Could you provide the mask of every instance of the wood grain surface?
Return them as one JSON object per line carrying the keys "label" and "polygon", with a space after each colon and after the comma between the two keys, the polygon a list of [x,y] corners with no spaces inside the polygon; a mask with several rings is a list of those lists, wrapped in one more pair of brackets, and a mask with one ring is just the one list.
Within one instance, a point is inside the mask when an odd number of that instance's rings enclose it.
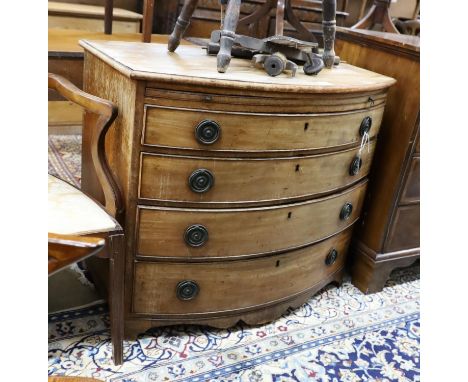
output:
{"label": "wood grain surface", "polygon": [[299,96],[295,94],[269,91],[247,90],[239,88],[234,89],[203,86],[193,86],[180,83],[148,82],[145,92],[145,104],[150,105],[168,107],[174,109],[193,109],[201,111],[223,111],[244,113],[296,114],[335,113],[362,111],[385,105],[387,89],[383,89],[364,93],[336,94],[308,94],[304,93]]}
{"label": "wood grain surface", "polygon": [[[203,313],[254,309],[261,305],[267,306],[306,291],[319,280],[326,278],[344,266],[345,256],[352,230],[348,230],[318,244],[285,254],[244,261],[186,264],[182,263],[152,263],[136,262],[135,267],[135,279],[133,312],[138,313],[155,313],[159,315]],[[176,297],[176,286],[182,280],[194,280],[199,286],[199,293],[193,300],[183,301]],[[331,249],[335,249],[339,252],[336,262],[328,266],[324,262]]]}
{"label": "wood grain surface", "polygon": [[370,174],[368,197],[363,209],[364,219],[355,232],[354,244],[351,250],[353,281],[363,292],[370,293],[381,290],[392,269],[411,264],[419,257],[419,154],[420,62],[420,41],[419,37],[388,34],[371,31],[343,29],[337,32],[336,50],[341,57],[351,63],[395,78],[398,82],[389,91],[372,170]]}
{"label": "wood grain surface", "polygon": [[180,46],[176,52],[167,52],[167,45],[108,41],[91,41],[82,40],[80,44],[108,64],[130,78],[174,83],[181,82],[188,84],[219,87],[225,87],[269,91],[301,93],[317,93],[326,94],[367,92],[384,89],[390,86],[395,82],[392,78],[381,75],[343,63],[331,69],[324,69],[316,76],[307,76],[300,70],[293,79],[286,75],[271,77],[262,70],[253,68],[249,60],[233,58],[226,73],[219,73],[216,68],[216,57],[206,55],[205,51],[195,46]]}
{"label": "wood grain surface", "polygon": [[[206,258],[221,258],[258,255],[282,251],[310,244],[339,232],[353,223],[359,216],[366,187],[366,180],[341,193],[328,197],[310,201],[280,206],[245,209],[222,209],[210,210],[202,209],[151,207],[142,206],[138,207],[138,252],[140,256],[177,258],[187,260]],[[208,231],[209,237],[205,245],[198,247],[191,247],[184,242],[184,231],[193,224],[202,224]],[[340,220],[340,211],[346,202],[352,203],[353,209],[351,216],[346,220]]]}
{"label": "wood grain surface", "polygon": [[[360,144],[359,126],[365,116],[373,116],[371,147],[375,144],[388,88],[394,80],[344,64],[311,77],[300,74],[295,78],[281,76],[273,78],[252,68],[248,60],[233,59],[227,74],[221,75],[216,70],[216,58],[207,56],[199,47],[180,46],[175,54],[168,53],[165,44],[147,44],[116,42],[84,42],[86,68],[85,85],[89,91],[113,101],[119,108],[119,115],[106,140],[107,160],[121,185],[125,202],[126,263],[125,278],[125,336],[153,326],[183,323],[213,325],[224,328],[242,320],[250,324],[257,324],[276,318],[290,306],[296,307],[329,282],[341,282],[350,231],[359,217],[365,193],[372,151],[363,153],[363,167],[357,177],[349,176],[349,165]],[[201,282],[200,305],[183,304],[176,299],[174,289],[178,282],[191,275]],[[213,145],[200,145],[195,138],[195,126],[205,117],[215,120],[221,125],[221,140]],[[199,168],[208,168],[215,176],[214,186],[203,196],[192,194],[187,185],[189,175]],[[196,224],[206,226],[209,240],[200,247],[189,247],[184,238],[186,228]],[[323,262],[329,249],[324,243],[333,243],[339,236],[343,246],[336,266],[326,267]],[[231,287],[223,289],[223,280],[229,278],[229,285],[245,284],[232,298],[227,295]],[[340,213],[345,203],[353,203],[353,212],[347,220],[340,220]],[[85,170],[82,183],[93,186],[94,180]],[[278,287],[278,276],[288,285]]]}
{"label": "wood grain surface", "polygon": [[[364,148],[361,153],[359,147],[343,151],[310,156],[266,159],[206,158],[141,153],[139,197],[145,204],[150,200],[162,202],[173,202],[189,204],[195,207],[207,207],[219,205],[239,204],[246,206],[252,204],[269,204],[289,202],[299,199],[303,199],[338,191],[357,182],[368,174],[376,142],[371,142],[368,148]],[[198,169],[205,169],[211,172],[215,184],[207,191],[202,193],[194,192],[189,185],[189,176]],[[362,165],[357,175],[351,175],[350,167],[359,154]]]}
{"label": "wood grain surface", "polygon": [[[321,149],[337,150],[344,147],[358,144],[361,139],[359,132],[361,123],[365,117],[372,117],[372,127],[369,133],[372,140],[378,133],[384,109],[383,105],[362,111],[346,113],[320,114],[230,113],[207,110],[191,110],[152,106],[146,105],[146,117],[143,136],[143,144],[158,147],[216,152],[228,152],[232,154],[250,152],[274,152],[277,156],[288,155],[287,151],[309,151]],[[195,129],[198,124],[206,119],[216,122],[220,127],[221,133],[219,139],[213,144],[207,145],[198,142],[195,137]]]}
{"label": "wood grain surface", "polygon": [[[104,18],[104,6],[62,2],[48,1],[48,11],[49,15],[65,15],[79,17]],[[118,8],[113,8],[113,19],[116,20],[137,21],[142,20],[143,16],[135,12],[126,9]]]}

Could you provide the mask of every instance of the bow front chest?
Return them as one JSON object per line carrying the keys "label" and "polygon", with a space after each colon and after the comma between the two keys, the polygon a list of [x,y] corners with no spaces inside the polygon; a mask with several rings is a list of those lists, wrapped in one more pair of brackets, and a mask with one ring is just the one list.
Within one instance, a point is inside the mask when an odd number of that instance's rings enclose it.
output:
{"label": "bow front chest", "polygon": [[[110,100],[118,106],[119,115],[106,137],[105,153],[114,176],[122,191],[125,207],[124,228],[127,242],[125,276],[125,335],[129,336],[153,326],[186,323],[206,324],[225,328],[241,320],[253,324],[272,320],[290,307],[297,307],[328,283],[341,280],[353,226],[359,218],[388,88],[394,83],[393,79],[343,63],[330,70],[325,69],[316,76],[306,76],[300,70],[294,79],[285,74],[271,78],[262,70],[253,68],[248,60],[233,59],[227,73],[216,72],[216,58],[208,56],[199,46],[182,46],[174,53],[169,53],[165,45],[121,42],[82,42],[85,52],[84,88],[87,92]],[[83,138],[83,162],[82,187],[98,199],[103,199],[90,163],[89,131]],[[98,266],[91,269],[99,279]]]}

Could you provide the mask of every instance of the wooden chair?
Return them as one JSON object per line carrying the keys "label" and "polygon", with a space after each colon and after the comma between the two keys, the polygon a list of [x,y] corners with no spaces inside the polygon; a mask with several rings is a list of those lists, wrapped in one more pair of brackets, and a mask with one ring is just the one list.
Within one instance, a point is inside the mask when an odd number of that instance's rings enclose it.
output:
{"label": "wooden chair", "polygon": [[[142,42],[151,42],[151,37],[153,26],[154,6],[155,0],[144,0],[143,9],[143,14],[142,37]],[[112,34],[113,5],[114,1],[112,0],[105,0],[104,31],[105,34]]]}
{"label": "wooden chair", "polygon": [[420,20],[416,19],[404,20],[398,19],[394,19],[393,22],[395,26],[401,34],[411,35],[414,36],[419,36],[420,34]]}
{"label": "wooden chair", "polygon": [[48,88],[56,91],[62,96],[82,107],[92,124],[86,126],[93,126],[91,149],[91,159],[104,196],[103,205],[69,184],[49,174],[48,230],[49,234],[49,246],[48,257],[49,275],[72,263],[96,254],[109,260],[109,304],[114,363],[119,366],[123,361],[123,311],[124,235],[120,222],[123,216],[123,205],[120,190],[109,169],[104,152],[104,142],[106,134],[117,115],[117,107],[110,102],[84,92],[62,77],[48,73]]}
{"label": "wooden chair", "polygon": [[390,16],[389,11],[391,0],[374,0],[373,4],[366,15],[359,21],[350,28],[353,29],[373,29],[377,25],[381,25],[384,32],[393,33],[399,34],[399,32],[393,23]]}

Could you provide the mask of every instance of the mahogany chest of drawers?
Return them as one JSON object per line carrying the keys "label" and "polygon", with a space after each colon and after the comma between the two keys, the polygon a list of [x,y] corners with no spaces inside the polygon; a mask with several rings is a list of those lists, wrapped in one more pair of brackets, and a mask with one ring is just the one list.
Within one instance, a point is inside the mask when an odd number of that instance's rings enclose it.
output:
{"label": "mahogany chest of drawers", "polygon": [[420,258],[420,185],[419,168],[420,164],[419,123],[420,84],[419,65],[419,37],[372,31],[340,28],[337,32],[336,50],[340,57],[353,64],[397,79],[397,85],[390,89],[375,158],[370,177],[369,187],[363,212],[363,217],[355,232],[354,243],[351,250],[353,283],[364,292],[371,293],[381,290],[393,269],[410,265]]}
{"label": "mahogany chest of drawers", "polygon": [[[290,307],[298,306],[328,283],[341,280],[354,223],[359,217],[367,185],[367,178],[384,109],[388,88],[394,83],[393,79],[345,64],[314,77],[305,75],[269,77],[263,71],[252,68],[247,60],[233,59],[226,74],[216,72],[215,58],[207,56],[200,47],[180,46],[176,53],[168,53],[164,45],[120,42],[84,42],[85,54],[84,90],[112,101],[119,107],[119,116],[106,137],[105,150],[110,167],[122,190],[125,207],[126,260],[125,279],[125,336],[131,336],[152,326],[185,323],[207,324],[219,327],[231,326],[240,320],[253,324],[272,320]],[[90,165],[89,136],[84,134],[82,187],[99,199],[101,195]],[[369,143],[360,148],[366,132],[370,138]]]}

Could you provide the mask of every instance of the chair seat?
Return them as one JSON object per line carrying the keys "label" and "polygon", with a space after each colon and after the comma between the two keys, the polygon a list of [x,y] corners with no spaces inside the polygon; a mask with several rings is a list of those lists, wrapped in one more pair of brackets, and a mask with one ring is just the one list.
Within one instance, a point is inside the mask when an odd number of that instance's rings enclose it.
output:
{"label": "chair seat", "polygon": [[48,182],[48,232],[51,233],[75,235],[80,235],[111,231],[117,228],[117,224],[105,211],[102,207],[78,189],[52,175],[49,175]]}

